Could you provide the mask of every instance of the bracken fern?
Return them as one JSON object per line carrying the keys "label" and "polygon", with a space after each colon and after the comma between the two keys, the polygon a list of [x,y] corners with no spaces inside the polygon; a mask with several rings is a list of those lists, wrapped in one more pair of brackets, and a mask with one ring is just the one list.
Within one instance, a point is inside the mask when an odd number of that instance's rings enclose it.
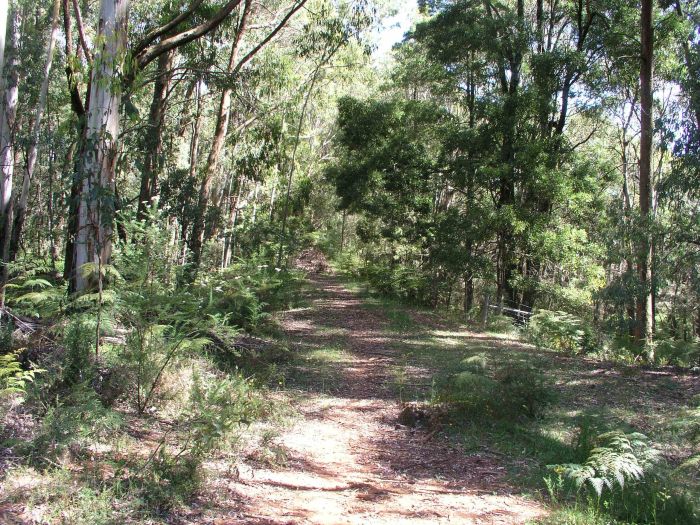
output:
{"label": "bracken fern", "polygon": [[613,431],[599,435],[596,441],[598,446],[592,449],[584,464],[571,464],[553,465],[548,468],[558,473],[564,478],[573,482],[578,489],[589,486],[599,498],[606,489],[614,491],[616,486],[623,489],[627,481],[639,481],[643,479],[647,470],[656,463],[659,454],[657,450],[650,446],[647,439],[643,434],[637,433],[626,434],[620,431]]}

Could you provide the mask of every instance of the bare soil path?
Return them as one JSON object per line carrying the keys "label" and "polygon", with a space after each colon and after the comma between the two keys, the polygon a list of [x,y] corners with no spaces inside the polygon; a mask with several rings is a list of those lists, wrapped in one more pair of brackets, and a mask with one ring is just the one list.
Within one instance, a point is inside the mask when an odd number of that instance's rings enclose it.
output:
{"label": "bare soil path", "polygon": [[[459,523],[498,524],[523,523],[546,513],[541,505],[521,497],[504,480],[505,472],[497,456],[466,454],[437,435],[397,424],[402,407],[391,387],[391,370],[399,337],[386,330],[387,321],[379,311],[365,308],[357,294],[348,290],[333,276],[323,275],[312,277],[313,290],[310,307],[285,312],[282,324],[291,341],[309,347],[338,347],[342,358],[333,364],[337,374],[331,386],[324,384],[321,393],[311,388],[298,407],[302,417],[274,441],[275,445],[284,455],[281,465],[271,466],[250,461],[240,467],[238,476],[226,486],[232,506],[226,517],[213,521],[220,524],[241,523],[258,525],[307,524],[422,524]],[[313,381],[314,369],[302,371]]]}

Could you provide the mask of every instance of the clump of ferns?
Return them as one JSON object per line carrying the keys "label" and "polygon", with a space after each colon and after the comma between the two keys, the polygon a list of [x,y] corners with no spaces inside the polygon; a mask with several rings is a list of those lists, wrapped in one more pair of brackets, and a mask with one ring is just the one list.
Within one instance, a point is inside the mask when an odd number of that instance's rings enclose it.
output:
{"label": "clump of ferns", "polygon": [[624,490],[626,484],[642,482],[644,477],[657,463],[659,459],[659,451],[648,444],[648,439],[641,433],[631,433],[627,434],[621,431],[612,431],[598,435],[592,442],[593,447],[588,454],[586,461],[581,464],[574,463],[553,465],[547,466],[558,478],[558,482],[547,481],[552,493],[551,486],[556,483],[561,487],[565,485],[573,485],[577,492],[587,489],[593,493],[599,502],[606,490],[612,493]]}

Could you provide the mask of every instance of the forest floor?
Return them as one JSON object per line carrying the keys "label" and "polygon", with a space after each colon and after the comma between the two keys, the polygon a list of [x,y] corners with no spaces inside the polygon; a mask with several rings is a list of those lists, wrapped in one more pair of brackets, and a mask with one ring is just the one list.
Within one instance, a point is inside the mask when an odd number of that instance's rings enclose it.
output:
{"label": "forest floor", "polygon": [[[402,405],[397,385],[396,371],[402,357],[399,348],[403,335],[393,330],[392,319],[379,309],[374,308],[335,277],[325,275],[312,277],[308,306],[283,313],[281,324],[286,337],[302,358],[295,365],[285,387],[299,391],[295,403],[300,416],[293,425],[268,442],[268,449],[275,452],[262,458],[254,451],[238,466],[237,479],[226,484],[227,501],[232,508],[213,523],[292,524],[511,523],[520,523],[544,515],[545,509],[537,501],[524,497],[506,482],[506,469],[498,455],[483,451],[466,454],[461,447],[426,428],[416,428],[398,423]],[[410,370],[411,384],[430,384],[430,370],[419,366]],[[221,502],[223,494],[214,496]]]}
{"label": "forest floor", "polygon": [[[173,501],[166,512],[141,513],[142,504],[116,485],[114,467],[124,463],[123,455],[137,457],[152,454],[169,433],[169,426],[156,417],[137,418],[125,411],[127,434],[119,434],[119,442],[89,455],[68,455],[64,466],[42,472],[19,465],[0,487],[0,523],[48,523],[200,525],[424,524],[603,523],[594,516],[568,516],[579,511],[563,503],[555,506],[547,495],[544,479],[552,474],[547,465],[582,462],[576,444],[578,434],[614,429],[646,433],[672,470],[673,482],[700,503],[700,471],[688,459],[700,455],[700,380],[688,370],[609,362],[536,348],[513,333],[503,334],[475,331],[443,313],[409,307],[375,296],[361,285],[313,268],[297,307],[275,315],[280,348],[256,364],[242,364],[244,373],[265,385],[260,391],[270,408],[267,417],[242,429],[237,439],[205,461],[199,472],[203,477],[193,499]],[[472,357],[485,361],[495,370],[516,364],[530,366],[546,378],[554,399],[537,418],[497,417],[493,414],[467,415],[443,412],[437,396]],[[166,500],[173,489],[158,485]],[[63,514],[84,517],[62,519]],[[120,451],[117,459],[109,450]]]}
{"label": "forest floor", "polygon": [[[543,482],[549,464],[573,461],[577,428],[584,417],[594,428],[619,428],[644,432],[660,447],[669,463],[676,466],[697,452],[691,440],[686,439],[683,426],[700,391],[698,378],[672,369],[644,369],[634,365],[613,364],[534,348],[511,335],[476,332],[433,312],[410,308],[375,297],[354,283],[326,274],[311,275],[305,306],[282,313],[278,322],[295,358],[283,368],[278,393],[299,412],[293,423],[282,430],[269,432],[261,443],[252,443],[232,476],[227,474],[201,495],[202,506],[184,520],[188,523],[244,523],[253,525],[451,523],[505,524],[538,521],[550,513]],[[422,417],[420,407],[428,405],[435,394],[436,382],[458,371],[465,358],[479,354],[499,363],[527,361],[554,381],[558,401],[537,421],[470,421],[462,422],[404,421],[405,407],[419,407],[407,416]],[[697,476],[692,475],[685,480],[697,487]],[[556,523],[561,519],[557,513],[547,520]]]}

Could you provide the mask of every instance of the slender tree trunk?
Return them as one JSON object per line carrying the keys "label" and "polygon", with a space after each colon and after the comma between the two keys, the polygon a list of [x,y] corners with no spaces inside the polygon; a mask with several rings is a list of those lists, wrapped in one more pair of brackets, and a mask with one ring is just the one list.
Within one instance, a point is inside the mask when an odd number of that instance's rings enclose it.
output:
{"label": "slender tree trunk", "polygon": [[341,228],[340,249],[340,250],[341,255],[344,249],[346,228],[347,213],[347,209],[343,209]]}
{"label": "slender tree trunk", "polygon": [[158,177],[163,167],[163,127],[169,87],[172,74],[172,68],[175,51],[171,50],[159,56],[157,67],[157,76],[154,86],[153,96],[149,112],[148,122],[145,139],[145,151],[144,164],[141,176],[139,199],[137,213],[137,220],[144,220],[146,216],[146,211],[152,200],[157,194]]}
{"label": "slender tree trunk", "polygon": [[85,291],[93,284],[100,284],[101,280],[98,273],[96,283],[92,283],[82,270],[85,264],[93,263],[99,268],[109,263],[111,256],[114,213],[115,169],[118,145],[121,92],[119,69],[125,55],[129,0],[101,0],[98,38],[94,56],[86,124],[85,146],[79,166],[80,184],[77,219],[77,230],[73,256],[73,289],[78,293]]}
{"label": "slender tree trunk", "polygon": [[48,40],[46,44],[45,59],[42,82],[32,127],[25,171],[20,196],[17,204],[12,231],[10,249],[10,260],[13,260],[17,253],[25,220],[30,186],[37,160],[40,134],[43,115],[46,108],[49,81],[56,39],[58,35],[60,0],[54,0],[52,16],[52,22]]}
{"label": "slender tree trunk", "polygon": [[304,102],[297,126],[294,145],[292,153],[290,165],[288,169],[289,173],[287,180],[286,196],[283,211],[282,222],[280,232],[277,260],[277,267],[281,267],[286,233],[286,228],[288,217],[292,183],[296,165],[296,156],[300,140],[300,136],[310,97],[315,87],[321,68],[333,55],[336,51],[333,51],[330,56],[324,58],[318,65],[314,71],[311,83],[308,91],[305,96]]}
{"label": "slender tree trunk", "polygon": [[473,309],[474,291],[474,286],[473,275],[471,271],[466,272],[464,276],[464,310],[465,318],[469,317],[469,312]]}
{"label": "slender tree trunk", "polygon": [[[190,273],[191,280],[195,276],[200,264],[205,234],[205,224],[207,208],[211,197],[212,182],[217,173],[229,125],[231,109],[231,99],[233,92],[233,85],[231,84],[223,89],[220,100],[215,130],[211,148],[208,157],[204,175],[200,187],[198,204],[195,213],[193,224],[190,255],[192,267]],[[232,76],[237,67],[240,44],[245,30],[251,2],[246,1],[232,46],[227,69],[227,73]]]}
{"label": "slender tree trunk", "polygon": [[7,56],[7,62],[4,66],[4,75],[0,92],[2,99],[0,106],[0,254],[2,261],[2,267],[0,271],[0,282],[2,286],[0,301],[0,306],[4,306],[4,291],[8,275],[9,247],[12,228],[13,208],[12,188],[15,159],[15,153],[13,145],[18,101],[20,22],[19,6],[15,6],[12,13],[10,32],[11,41]]}
{"label": "slender tree trunk", "polygon": [[84,104],[79,92],[78,78],[74,69],[74,63],[81,60],[81,47],[77,46],[76,53],[73,52],[73,42],[69,0],[62,0],[62,4],[65,46],[65,55],[70,58],[66,61],[65,70],[68,88],[70,94],[71,108],[77,120],[77,142],[70,145],[66,157],[66,172],[72,172],[69,197],[67,202],[68,214],[67,218],[63,277],[68,283],[68,294],[72,295],[75,291],[74,266],[74,253],[78,224],[78,204],[80,193],[80,179],[79,168],[85,144],[85,106],[89,104],[88,98]]}
{"label": "slender tree trunk", "polygon": [[[189,176],[193,181],[197,176],[197,162],[199,155],[199,143],[202,117],[201,96],[201,80],[198,80],[194,88],[195,106],[195,116],[192,125],[192,131],[190,139],[189,154]],[[181,264],[185,264],[188,246],[191,237],[189,231],[190,225],[189,214],[183,209],[181,225],[182,255]]]}
{"label": "slender tree trunk", "polygon": [[649,360],[653,360],[653,299],[652,295],[653,281],[652,269],[653,245],[651,237],[652,215],[652,176],[651,163],[653,132],[652,110],[653,106],[653,27],[652,23],[653,5],[652,0],[642,0],[641,21],[641,55],[640,78],[641,125],[639,179],[641,228],[640,233],[638,273],[644,289],[644,295],[639,301],[637,307],[637,323],[638,328],[637,339],[645,343]]}
{"label": "slender tree trunk", "polygon": [[[689,93],[691,108],[695,116],[697,128],[700,132],[700,66],[697,61],[693,61],[689,42],[692,41],[693,35],[691,38],[682,40],[682,46],[684,53],[684,58],[687,70],[687,84],[686,89]],[[686,18],[681,5],[680,0],[675,0],[675,9],[677,14],[684,19]]]}

